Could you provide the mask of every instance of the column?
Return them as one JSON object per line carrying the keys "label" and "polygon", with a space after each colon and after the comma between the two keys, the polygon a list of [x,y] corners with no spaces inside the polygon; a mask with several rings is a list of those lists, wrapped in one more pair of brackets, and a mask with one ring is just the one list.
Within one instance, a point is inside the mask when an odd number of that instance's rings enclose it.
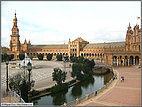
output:
{"label": "column", "polygon": [[128,60],[128,67],[129,65],[129,58]]}
{"label": "column", "polygon": [[112,67],[113,65],[113,58],[111,64],[112,62]]}
{"label": "column", "polygon": [[117,67],[118,65],[118,57],[117,59]]}
{"label": "column", "polygon": [[133,63],[135,66],[135,60],[134,58]]}
{"label": "column", "polygon": [[141,64],[141,59],[139,57],[139,67]]}
{"label": "column", "polygon": [[123,60],[123,67],[124,65],[124,58]]}

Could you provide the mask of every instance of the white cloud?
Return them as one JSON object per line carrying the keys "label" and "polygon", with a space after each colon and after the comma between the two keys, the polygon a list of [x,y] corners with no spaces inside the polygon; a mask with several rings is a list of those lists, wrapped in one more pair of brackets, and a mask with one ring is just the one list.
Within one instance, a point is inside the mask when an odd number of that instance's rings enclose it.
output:
{"label": "white cloud", "polygon": [[125,40],[126,32],[129,22],[130,22],[132,27],[137,23],[137,16],[141,16],[141,10],[140,6],[141,6],[140,2],[129,2],[131,1],[125,2],[119,2],[121,1],[114,2],[84,1],[85,2],[80,1],[74,2],[73,1],[67,2],[56,2],[58,1],[51,2],[45,1],[47,2],[38,2],[32,1],[28,2],[24,1],[22,2],[14,1],[10,2],[6,1],[2,1],[2,45],[7,45],[5,41],[9,42],[10,38],[9,35],[11,34],[11,30],[13,22],[12,22],[14,15],[14,11],[16,10],[18,21],[18,25],[20,32],[20,37],[21,43],[23,43],[26,37],[27,40],[31,40],[31,43],[36,44],[45,44],[64,43],[64,40],[67,44],[69,38],[72,40],[76,39],[77,37],[81,37],[86,40],[90,42],[94,42],[117,41],[123,41]]}

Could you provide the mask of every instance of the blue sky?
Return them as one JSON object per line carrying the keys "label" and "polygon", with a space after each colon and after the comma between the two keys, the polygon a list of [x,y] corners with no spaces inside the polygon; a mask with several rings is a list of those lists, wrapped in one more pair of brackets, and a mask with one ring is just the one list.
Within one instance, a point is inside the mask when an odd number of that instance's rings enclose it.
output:
{"label": "blue sky", "polygon": [[123,41],[125,40],[126,32],[129,22],[133,28],[136,24],[136,23],[140,25],[141,21],[136,18],[141,16],[141,1],[105,1],[107,2],[101,1],[102,2],[96,1],[75,1],[77,2],[69,1],[14,1],[1,1],[1,29],[1,45],[9,47],[11,31],[13,25],[13,21],[15,10],[17,15],[18,21],[18,25],[21,43],[23,43],[26,37],[26,41],[30,40],[32,44],[59,44],[68,43],[69,37],[71,41],[79,37],[81,37],[91,43],[108,42]]}

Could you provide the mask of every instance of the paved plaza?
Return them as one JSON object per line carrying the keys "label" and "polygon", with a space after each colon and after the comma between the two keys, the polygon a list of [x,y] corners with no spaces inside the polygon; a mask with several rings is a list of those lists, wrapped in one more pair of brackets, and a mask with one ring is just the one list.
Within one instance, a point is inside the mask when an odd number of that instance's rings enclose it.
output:
{"label": "paved plaza", "polygon": [[[32,72],[32,77],[31,77],[34,81],[35,79],[35,84],[34,89],[43,89],[45,87],[49,87],[54,85],[55,83],[55,81],[52,81],[52,76],[53,68],[57,68],[56,67],[63,69],[61,70],[64,70],[64,66],[65,66],[65,70],[67,73],[67,81],[72,79],[70,75],[71,69],[71,67],[69,67],[69,62],[64,65],[64,62],[62,61],[39,61],[33,60],[32,62],[35,67],[38,67],[34,69],[33,67]],[[6,86],[5,87],[6,75],[6,67],[5,63],[1,63],[1,85],[2,91],[4,91]],[[21,61],[10,61],[9,68],[8,73],[9,71],[9,76],[12,76],[19,72],[24,72],[23,70],[19,69],[11,68],[15,66],[15,65],[10,64],[13,63],[17,63],[17,66],[20,62],[21,64]]]}
{"label": "paved plaza", "polygon": [[[113,82],[110,87],[103,92],[98,95],[97,97],[93,98],[90,99],[80,104],[77,105],[80,106],[140,106],[141,104],[141,68],[135,67],[123,67],[119,68],[115,68],[119,75],[118,79]],[[121,82],[120,78],[122,77],[120,76],[124,76],[125,79],[124,82]]]}

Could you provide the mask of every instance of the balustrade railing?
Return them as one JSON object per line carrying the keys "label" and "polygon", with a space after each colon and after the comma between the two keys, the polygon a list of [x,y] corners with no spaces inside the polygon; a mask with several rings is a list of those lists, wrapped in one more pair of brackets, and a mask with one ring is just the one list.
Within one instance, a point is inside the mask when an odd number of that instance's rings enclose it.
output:
{"label": "balustrade railing", "polygon": [[25,103],[25,102],[16,92],[10,91],[8,93],[8,95],[7,95],[4,93],[2,97],[4,98],[13,96],[15,98],[20,102],[18,103]]}

